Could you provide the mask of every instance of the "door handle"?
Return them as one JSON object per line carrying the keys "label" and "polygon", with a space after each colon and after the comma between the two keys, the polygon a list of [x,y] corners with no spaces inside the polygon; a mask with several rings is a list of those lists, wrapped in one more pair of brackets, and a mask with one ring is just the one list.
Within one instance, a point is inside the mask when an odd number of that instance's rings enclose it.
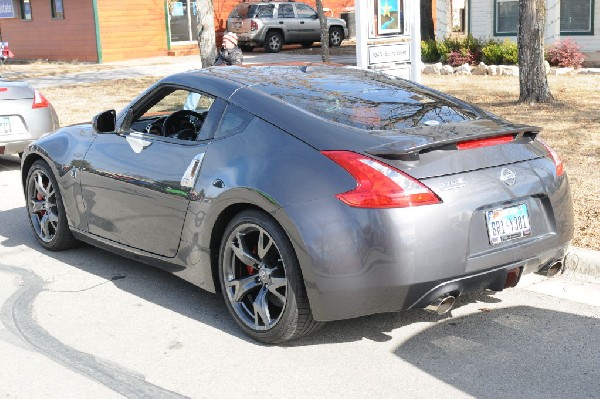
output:
{"label": "door handle", "polygon": [[303,21],[301,21],[300,24],[305,24],[305,22]]}
{"label": "door handle", "polygon": [[195,185],[197,179],[198,173],[201,167],[204,156],[205,153],[200,153],[195,156],[187,168],[180,182],[182,187],[193,188]]}
{"label": "door handle", "polygon": [[283,21],[279,21],[279,24],[284,24],[284,22]]}

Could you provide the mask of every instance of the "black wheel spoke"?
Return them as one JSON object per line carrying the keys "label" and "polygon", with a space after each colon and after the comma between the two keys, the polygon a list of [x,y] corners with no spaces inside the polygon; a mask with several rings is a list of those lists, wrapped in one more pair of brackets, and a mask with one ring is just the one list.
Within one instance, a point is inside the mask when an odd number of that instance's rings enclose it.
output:
{"label": "black wheel spoke", "polygon": [[258,327],[261,325],[260,321],[261,319],[265,327],[270,327],[274,322],[271,318],[268,304],[267,295],[268,291],[266,287],[262,287],[253,303],[254,316],[255,326]]}
{"label": "black wheel spoke", "polygon": [[232,301],[239,302],[254,289],[263,285],[257,281],[257,276],[255,275],[240,279],[232,280],[227,283],[229,287],[233,290]]}
{"label": "black wheel spoke", "polygon": [[233,251],[238,259],[243,263],[253,267],[257,268],[260,263],[251,253],[246,242],[245,237],[242,233],[237,233],[235,241],[232,241],[230,246]]}

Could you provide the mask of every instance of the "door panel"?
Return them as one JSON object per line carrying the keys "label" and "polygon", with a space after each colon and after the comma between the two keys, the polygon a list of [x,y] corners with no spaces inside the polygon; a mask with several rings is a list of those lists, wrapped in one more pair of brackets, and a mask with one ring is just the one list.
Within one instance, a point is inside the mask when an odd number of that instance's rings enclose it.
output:
{"label": "door panel", "polygon": [[311,42],[312,41],[320,41],[320,22],[318,18],[314,18],[318,15],[313,9],[308,6],[304,4],[298,3],[296,7],[299,23],[299,28],[298,37],[299,41]]}
{"label": "door panel", "polygon": [[100,134],[90,148],[85,157],[85,167],[81,172],[81,183],[90,233],[136,248],[163,256],[172,257],[176,255],[185,216],[190,198],[193,193],[188,180],[183,179],[191,164],[196,163],[207,148],[204,144],[196,142],[185,142],[136,132],[123,135],[111,134]]}

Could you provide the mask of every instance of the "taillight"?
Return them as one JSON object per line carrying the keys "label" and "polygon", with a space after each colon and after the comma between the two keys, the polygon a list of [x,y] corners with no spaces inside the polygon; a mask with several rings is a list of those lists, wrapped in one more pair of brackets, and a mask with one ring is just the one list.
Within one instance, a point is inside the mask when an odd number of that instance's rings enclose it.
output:
{"label": "taillight", "polygon": [[441,203],[441,199],[422,183],[397,169],[369,157],[348,151],[322,151],[323,154],[341,166],[357,180],[357,187],[350,191],[336,195],[338,199],[350,206],[364,208],[398,208]]}
{"label": "taillight", "polygon": [[34,101],[32,107],[33,109],[40,108],[45,108],[49,106],[49,102],[38,90],[34,90]]}
{"label": "taillight", "polygon": [[0,92],[4,92],[8,91],[8,88],[0,87]]}
{"label": "taillight", "polygon": [[543,141],[543,140],[539,139],[538,140],[546,149],[554,164],[555,164],[556,172],[557,177],[563,175],[565,167],[563,162],[558,154],[547,144]]}
{"label": "taillight", "polygon": [[463,150],[477,148],[496,145],[502,144],[510,142],[514,140],[514,135],[505,135],[501,136],[471,140],[460,142],[456,145],[459,150]]}
{"label": "taillight", "polygon": [[250,24],[251,30],[252,31],[254,31],[258,30],[258,24],[255,20],[251,20]]}

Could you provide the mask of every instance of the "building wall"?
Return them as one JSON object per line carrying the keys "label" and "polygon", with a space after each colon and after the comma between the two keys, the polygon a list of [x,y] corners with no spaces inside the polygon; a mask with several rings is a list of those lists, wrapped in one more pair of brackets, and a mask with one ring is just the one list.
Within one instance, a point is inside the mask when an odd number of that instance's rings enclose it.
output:
{"label": "building wall", "polygon": [[[560,0],[547,0],[547,17],[545,33],[545,41],[549,44],[557,40],[562,40],[569,38],[577,42],[584,52],[596,52],[600,51],[600,1],[595,1],[594,10],[594,35],[580,35],[572,36],[560,35]],[[494,38],[494,0],[471,0],[469,4],[470,10],[471,32],[475,37]],[[497,38],[507,38],[516,42],[516,36],[500,36]]]}
{"label": "building wall", "polygon": [[165,6],[163,0],[97,0],[97,7],[102,55],[102,62],[107,62],[135,58],[140,58],[156,56],[162,56],[167,54],[167,31],[165,17]]}
{"label": "building wall", "polygon": [[[21,20],[20,15],[13,19],[0,19],[0,28],[3,41],[7,41],[16,58],[21,59],[40,59],[97,62],[97,56],[94,19],[91,0],[63,0],[65,19],[51,19],[50,0],[31,0],[32,14],[32,21]],[[14,1],[15,6],[18,12],[18,2]]]}

